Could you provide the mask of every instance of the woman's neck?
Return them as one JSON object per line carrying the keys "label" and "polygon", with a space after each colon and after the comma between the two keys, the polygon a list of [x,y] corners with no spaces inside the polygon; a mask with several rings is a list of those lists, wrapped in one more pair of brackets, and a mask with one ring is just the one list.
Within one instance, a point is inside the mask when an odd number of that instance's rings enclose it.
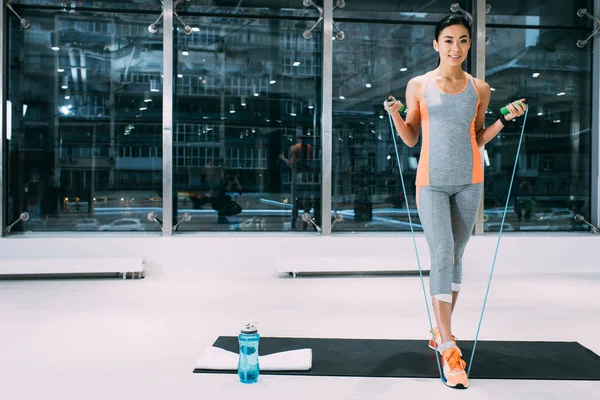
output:
{"label": "woman's neck", "polygon": [[435,76],[451,80],[456,80],[454,79],[460,80],[464,79],[464,72],[460,66],[456,67],[445,66],[444,64],[440,64],[436,69],[432,71]]}

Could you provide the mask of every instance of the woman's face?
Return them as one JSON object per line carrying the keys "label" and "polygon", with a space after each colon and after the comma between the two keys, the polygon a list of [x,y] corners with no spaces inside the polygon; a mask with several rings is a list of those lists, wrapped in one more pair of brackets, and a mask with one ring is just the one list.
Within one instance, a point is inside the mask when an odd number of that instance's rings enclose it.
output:
{"label": "woman's face", "polygon": [[440,58],[440,62],[449,66],[460,66],[465,60],[471,45],[471,40],[467,28],[460,24],[456,24],[447,27],[442,30],[437,40],[433,41],[434,48],[439,54]]}

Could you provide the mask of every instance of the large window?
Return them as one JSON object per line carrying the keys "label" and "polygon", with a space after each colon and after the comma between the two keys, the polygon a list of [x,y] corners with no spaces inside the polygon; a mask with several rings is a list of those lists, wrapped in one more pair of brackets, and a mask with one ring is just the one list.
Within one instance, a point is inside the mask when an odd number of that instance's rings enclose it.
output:
{"label": "large window", "polygon": [[383,103],[390,94],[405,103],[406,85],[410,79],[436,68],[438,57],[432,45],[435,25],[448,11],[449,4],[442,1],[433,1],[426,4],[381,5],[351,4],[333,14],[339,27],[345,34],[344,40],[335,40],[333,48],[333,149],[332,172],[332,211],[343,216],[345,222],[334,225],[334,231],[409,231],[410,227],[406,201],[408,200],[411,221],[415,230],[422,230],[416,205],[415,190],[416,172],[421,148],[420,143],[413,148],[408,148],[400,139],[396,140],[406,191],[402,187],[393,135],[388,115],[383,108]]}
{"label": "large window", "polygon": [[8,220],[16,220],[21,212],[28,211],[30,220],[14,228],[30,231],[140,231],[161,229],[157,224],[151,224],[146,217],[148,211],[162,209],[162,35],[149,33],[148,27],[160,14],[160,7],[155,5],[120,7],[122,2],[102,3],[102,10],[95,11],[90,6],[83,12],[73,8],[52,7],[56,2],[21,2],[26,4],[41,3],[43,10],[28,6],[21,11],[31,22],[29,29],[22,29],[17,18],[10,17],[9,40],[8,98],[10,102],[12,127],[8,135]]}
{"label": "large window", "polygon": [[180,27],[174,31],[175,96],[174,101],[174,191],[177,197],[174,213],[178,219],[186,212],[192,214],[192,220],[179,226],[179,231],[218,230],[285,231],[290,230],[314,232],[313,226],[302,220],[302,214],[308,213],[320,223],[321,199],[321,138],[320,129],[321,99],[322,35],[315,31],[311,39],[304,39],[303,32],[318,18],[314,10],[307,13],[299,1],[296,8],[262,10],[191,6],[180,14],[194,30],[189,36]]}
{"label": "large window", "polygon": [[[178,232],[217,231],[290,231],[314,233],[331,218],[333,232],[362,231],[408,231],[409,215],[417,231],[421,229],[415,198],[415,181],[421,143],[410,149],[396,138],[400,161],[399,167],[390,123],[381,103],[391,94],[405,102],[407,81],[435,68],[439,57],[432,46],[435,25],[456,3],[469,12],[475,1],[334,1],[332,47],[325,43],[319,8],[301,0],[205,1],[175,2],[177,14],[173,19],[173,51],[162,52],[170,47],[171,33],[164,30],[162,2],[153,0],[60,2],[43,0],[12,0],[12,7],[32,24],[26,29],[12,12],[7,12],[6,43],[7,140],[2,160],[7,196],[2,196],[7,225],[27,211],[31,219],[14,227],[13,231],[161,231],[160,220],[171,219]],[[492,2],[486,23],[485,70],[485,79],[493,89],[485,124],[493,124],[502,105],[524,96],[531,107],[503,230],[520,231],[567,231],[588,229],[572,222],[575,213],[591,218],[592,138],[593,53],[591,43],[580,49],[576,44],[593,30],[593,20],[576,16],[579,8],[593,11],[592,0],[522,0],[518,2]],[[522,119],[485,146],[484,231],[499,230],[518,144]],[[172,98],[165,92],[163,62],[172,58]],[[472,52],[463,69],[475,75],[476,57]],[[163,121],[163,105],[172,101],[173,116]],[[159,218],[155,223],[147,217],[154,211]],[[322,81],[331,72],[331,83]],[[179,224],[189,214],[192,220]]]}
{"label": "large window", "polygon": [[[591,29],[591,20],[577,17],[578,8],[592,8],[589,1],[555,1],[525,1],[518,7],[501,6],[487,18],[489,43],[486,48],[486,79],[493,89],[487,123],[492,123],[497,117],[498,110],[508,102],[525,96],[530,107],[504,229],[519,231],[544,231],[589,230],[586,226],[574,223],[574,214],[590,215],[592,78],[592,47],[580,48],[576,46],[578,40],[586,37]],[[490,231],[498,231],[505,204],[523,120],[505,130],[486,147],[484,229]],[[539,28],[557,24],[554,28]]]}
{"label": "large window", "polygon": [[[526,96],[531,107],[525,136],[504,230],[588,230],[585,226],[572,222],[575,214],[589,215],[590,208],[592,59],[591,46],[581,49],[576,46],[577,40],[586,37],[592,26],[591,20],[577,17],[578,8],[592,9],[591,1],[531,1],[494,4],[487,18],[486,79],[493,91],[486,124],[492,124],[497,118],[499,109],[511,100]],[[379,230],[409,230],[405,197],[408,201],[412,221],[417,230],[421,229],[415,202],[415,176],[420,153],[420,143],[410,149],[397,139],[406,192],[402,189],[395,148],[387,114],[382,109],[382,103],[390,93],[403,101],[408,79],[436,68],[437,56],[432,47],[434,25],[447,11],[447,3],[431,2],[424,6],[406,5],[406,9],[392,9],[384,4],[368,9],[355,4],[339,11],[338,24],[345,33],[345,41],[334,41],[333,126],[332,210],[344,216],[344,223],[335,225],[336,231]],[[485,195],[484,230],[499,231],[519,137],[520,125],[504,129],[487,147],[485,158]]]}
{"label": "large window", "polygon": [[334,76],[333,103],[333,156],[332,211],[344,215],[344,223],[336,224],[333,229],[341,231],[352,230],[410,230],[406,207],[405,196],[409,202],[412,220],[417,230],[421,229],[415,202],[415,177],[420,145],[408,149],[398,138],[396,142],[400,156],[406,191],[402,187],[393,136],[388,115],[381,104],[391,94],[405,103],[406,84],[413,77],[435,68],[437,53],[432,49],[433,26],[420,26],[389,24],[372,24],[365,22],[341,24],[346,34],[345,41],[334,41],[334,70],[340,72]]}

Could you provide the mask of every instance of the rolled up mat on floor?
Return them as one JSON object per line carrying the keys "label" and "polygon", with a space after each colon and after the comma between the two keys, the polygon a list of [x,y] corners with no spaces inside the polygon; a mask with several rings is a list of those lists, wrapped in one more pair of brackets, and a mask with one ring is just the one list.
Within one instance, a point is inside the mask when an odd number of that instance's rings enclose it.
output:
{"label": "rolled up mat on floor", "polygon": [[[312,367],[312,349],[299,349],[295,350],[283,351],[267,355],[259,356],[259,363],[261,371],[309,371]],[[238,366],[238,354],[234,352],[217,347],[212,346],[206,348],[203,355],[196,361],[195,370],[220,371],[236,371]]]}

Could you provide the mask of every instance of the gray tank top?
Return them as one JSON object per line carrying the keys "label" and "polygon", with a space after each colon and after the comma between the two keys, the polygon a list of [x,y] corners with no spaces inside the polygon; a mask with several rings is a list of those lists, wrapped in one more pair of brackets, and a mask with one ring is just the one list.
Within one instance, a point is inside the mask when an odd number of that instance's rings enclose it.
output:
{"label": "gray tank top", "polygon": [[466,82],[464,88],[458,93],[447,93],[438,87],[430,72],[426,76],[427,83],[423,94],[425,99],[420,105],[422,132],[422,146],[416,181],[416,186],[453,186],[483,182],[483,170],[478,146],[476,142],[475,123],[479,101],[479,96],[472,77],[465,72]]}

